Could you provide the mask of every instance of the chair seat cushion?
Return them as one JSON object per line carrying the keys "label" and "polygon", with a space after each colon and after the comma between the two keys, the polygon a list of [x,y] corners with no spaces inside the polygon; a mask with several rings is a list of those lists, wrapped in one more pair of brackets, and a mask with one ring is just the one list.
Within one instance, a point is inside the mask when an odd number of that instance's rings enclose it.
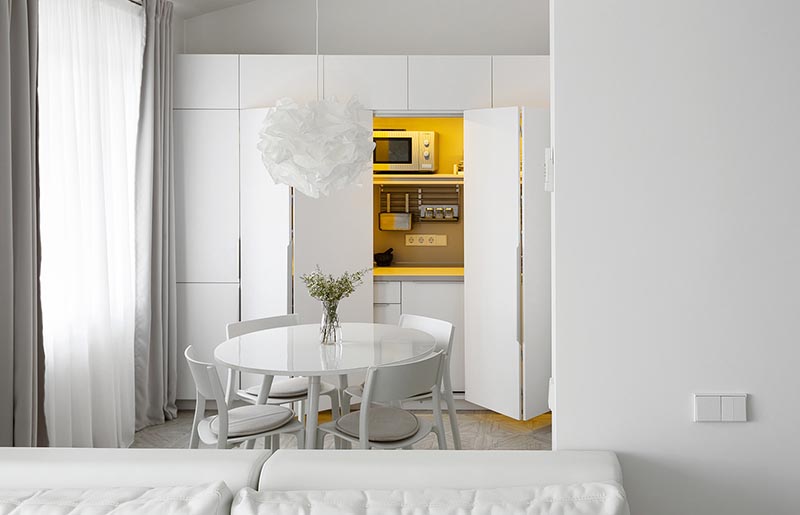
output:
{"label": "chair seat cushion", "polygon": [[[364,390],[365,384],[361,383],[363,384],[350,386],[345,389],[346,393],[353,397],[362,398],[364,395]],[[416,400],[424,398],[428,398],[432,397],[432,392],[423,392],[415,395],[408,398],[410,400]]]}
{"label": "chair seat cushion", "polygon": [[[294,412],[290,409],[281,406],[271,405],[249,405],[230,409],[228,413],[229,423],[228,434],[229,438],[258,434],[276,429],[284,425],[294,418]],[[217,415],[209,418],[210,429],[215,435],[219,435],[219,420]]]}
{"label": "chair seat cushion", "polygon": [[[298,377],[282,380],[274,380],[271,386],[269,396],[275,398],[294,397],[306,395],[308,391],[308,379],[303,377]],[[260,384],[246,389],[247,393],[257,396],[260,391]]]}
{"label": "chair seat cushion", "polygon": [[[369,411],[369,440],[376,442],[394,442],[406,439],[416,434],[419,429],[419,421],[415,415],[405,410],[399,408],[379,406],[370,406]],[[339,418],[336,422],[336,428],[340,431],[355,438],[359,438],[359,426],[360,412],[354,412]]]}

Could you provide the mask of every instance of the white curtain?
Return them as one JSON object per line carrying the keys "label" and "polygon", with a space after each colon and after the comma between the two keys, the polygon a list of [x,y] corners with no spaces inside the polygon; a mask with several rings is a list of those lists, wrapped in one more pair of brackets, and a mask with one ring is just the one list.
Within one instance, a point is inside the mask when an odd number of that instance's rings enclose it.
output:
{"label": "white curtain", "polygon": [[45,363],[45,410],[50,446],[122,447],[132,444],[134,429],[134,357],[133,352],[135,300],[134,251],[134,189],[136,146],[145,27],[143,8],[126,0],[40,0],[39,104],[40,108],[40,167],[41,293]]}

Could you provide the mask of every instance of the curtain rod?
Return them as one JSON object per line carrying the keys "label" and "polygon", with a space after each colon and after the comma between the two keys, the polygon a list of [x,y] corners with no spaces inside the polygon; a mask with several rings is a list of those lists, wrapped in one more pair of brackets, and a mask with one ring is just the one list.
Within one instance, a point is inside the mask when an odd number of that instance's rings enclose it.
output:
{"label": "curtain rod", "polygon": [[141,1],[133,0],[127,0],[131,3],[133,3],[139,6],[141,6],[143,5]]}

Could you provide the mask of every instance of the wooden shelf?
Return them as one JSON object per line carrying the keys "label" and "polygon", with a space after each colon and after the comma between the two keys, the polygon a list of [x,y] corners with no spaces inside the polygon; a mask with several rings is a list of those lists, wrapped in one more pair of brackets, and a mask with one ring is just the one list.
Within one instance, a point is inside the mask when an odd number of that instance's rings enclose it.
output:
{"label": "wooden shelf", "polygon": [[464,179],[463,175],[447,174],[373,174],[373,184],[378,185],[403,184],[463,184]]}

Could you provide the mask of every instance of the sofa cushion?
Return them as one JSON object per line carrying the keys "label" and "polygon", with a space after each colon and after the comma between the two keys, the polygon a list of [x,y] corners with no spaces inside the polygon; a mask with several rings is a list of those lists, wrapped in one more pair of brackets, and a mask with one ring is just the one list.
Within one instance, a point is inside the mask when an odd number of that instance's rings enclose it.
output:
{"label": "sofa cushion", "polygon": [[220,481],[212,484],[195,486],[146,488],[134,487],[84,489],[0,489],[0,515],[100,515],[111,514],[118,515],[141,514],[220,515],[229,513],[233,496],[225,483]]}
{"label": "sofa cushion", "polygon": [[600,482],[569,485],[462,490],[448,489],[402,490],[339,490],[317,491],[265,491],[257,492],[249,488],[239,491],[233,503],[231,515],[301,514],[308,515],[376,515],[380,514],[477,515],[501,514],[548,515],[630,515],[624,491],[618,482]]}
{"label": "sofa cushion", "polygon": [[[294,412],[288,408],[272,405],[251,405],[230,409],[228,413],[228,438],[257,434],[279,428],[294,418]],[[211,432],[219,435],[219,419],[217,415],[209,418]]]}
{"label": "sofa cushion", "polygon": [[[419,429],[419,421],[415,415],[405,410],[399,408],[379,406],[371,406],[368,411],[369,421],[368,431],[370,441],[377,442],[394,442],[406,439],[416,434]],[[359,437],[360,412],[354,412],[336,419],[336,428],[340,431],[355,438]]]}

